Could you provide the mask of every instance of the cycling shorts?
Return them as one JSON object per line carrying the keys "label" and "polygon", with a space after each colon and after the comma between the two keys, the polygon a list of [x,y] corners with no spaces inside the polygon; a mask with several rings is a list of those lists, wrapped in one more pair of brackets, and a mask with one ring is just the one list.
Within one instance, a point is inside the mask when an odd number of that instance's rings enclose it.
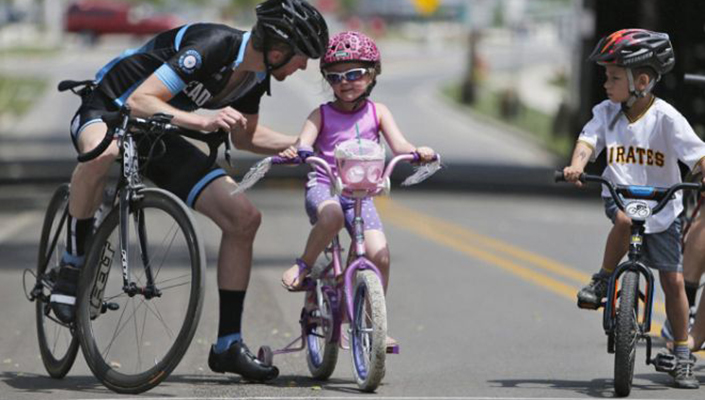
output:
{"label": "cycling shorts", "polygon": [[[159,137],[143,137],[138,139],[138,150],[140,157],[140,166],[142,174],[157,186],[173,193],[185,202],[188,206],[193,208],[198,197],[207,186],[215,180],[226,175],[225,171],[216,165],[208,165],[208,156],[183,137],[172,135],[163,135]],[[109,99],[97,90],[85,98],[81,106],[76,113],[71,124],[71,135],[74,146],[78,150],[78,138],[81,132],[88,126],[94,123],[101,122],[101,116],[108,112],[118,111],[118,107]]]}
{"label": "cycling shorts", "polygon": [[[669,228],[662,232],[644,235],[643,252],[647,265],[663,272],[683,272],[682,262],[681,239],[681,227],[682,223],[680,218],[676,218]],[[613,199],[608,197],[603,197],[605,212],[608,218],[614,223],[618,209]]]}

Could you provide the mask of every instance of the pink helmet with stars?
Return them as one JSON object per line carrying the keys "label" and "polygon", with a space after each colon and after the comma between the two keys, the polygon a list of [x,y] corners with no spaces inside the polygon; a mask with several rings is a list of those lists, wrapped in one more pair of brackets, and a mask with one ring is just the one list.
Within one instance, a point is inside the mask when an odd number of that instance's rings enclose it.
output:
{"label": "pink helmet with stars", "polygon": [[337,34],[330,39],[327,50],[320,63],[320,68],[323,69],[331,65],[342,62],[358,62],[369,63],[374,67],[377,74],[381,74],[381,60],[380,53],[374,41],[367,36],[361,33],[353,31],[348,31]]}

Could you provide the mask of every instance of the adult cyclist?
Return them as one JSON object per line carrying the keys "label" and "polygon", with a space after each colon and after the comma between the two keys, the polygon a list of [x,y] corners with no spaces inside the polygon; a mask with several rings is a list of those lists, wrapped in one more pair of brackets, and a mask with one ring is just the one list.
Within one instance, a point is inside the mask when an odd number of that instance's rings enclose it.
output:
{"label": "adult cyclist", "polygon": [[[134,116],[147,117],[157,113],[173,114],[172,123],[188,129],[208,132],[223,128],[231,133],[231,140],[237,148],[265,154],[274,154],[294,144],[294,138],[272,130],[258,123],[259,102],[264,93],[270,94],[270,77],[282,81],[299,69],[305,69],[309,59],[317,59],[324,53],[328,40],[328,30],[325,20],[315,8],[303,0],[267,0],[256,7],[257,22],[250,32],[242,31],[223,25],[206,23],[192,24],[161,33],[137,50],[128,50],[101,69],[96,76],[94,90],[84,98],[71,124],[71,136],[76,149],[83,153],[96,147],[109,129],[100,117],[127,104]],[[278,368],[259,363],[241,339],[241,315],[250,273],[254,238],[261,221],[261,214],[244,195],[230,196],[237,185],[221,168],[206,166],[207,156],[183,138],[164,135],[165,155],[150,161],[144,173],[156,185],[172,192],[193,208],[213,220],[222,231],[218,262],[218,280],[220,312],[217,342],[211,348],[208,363],[212,371],[236,373],[249,380],[265,381],[278,377]],[[53,311],[60,320],[71,323],[75,315],[74,305],[79,274],[85,255],[84,243],[99,203],[106,176],[118,153],[114,142],[105,152],[94,160],[76,165],[71,180],[67,248],[50,301]],[[192,112],[202,108],[216,111],[205,115]]]}

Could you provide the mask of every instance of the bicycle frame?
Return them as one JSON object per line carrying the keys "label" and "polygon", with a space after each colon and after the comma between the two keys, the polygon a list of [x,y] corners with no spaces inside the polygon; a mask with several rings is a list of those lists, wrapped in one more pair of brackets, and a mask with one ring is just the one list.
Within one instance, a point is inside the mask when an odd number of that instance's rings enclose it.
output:
{"label": "bicycle frame", "polygon": [[[352,238],[353,255],[349,257],[344,269],[341,255],[343,251],[337,234],[325,252],[331,255],[331,260],[327,266],[321,270],[315,283],[310,286],[308,290],[316,290],[318,300],[322,299],[323,292],[331,300],[334,324],[330,342],[337,343],[342,347],[340,337],[343,313],[345,313],[348,321],[353,321],[353,291],[355,275],[359,271],[367,269],[374,271],[382,283],[383,279],[381,272],[366,256],[364,236],[364,222],[362,216],[362,202],[366,197],[378,195],[389,191],[389,177],[397,164],[401,161],[416,161],[418,156],[413,154],[405,154],[394,157],[386,167],[379,184],[373,190],[350,190],[338,184],[335,189],[340,193],[354,199],[354,214]],[[300,322],[302,328],[301,335],[281,349],[273,350],[272,355],[291,353],[302,350],[306,347],[305,339],[310,318],[303,309]],[[332,182],[336,182],[336,177],[327,162],[321,158],[314,156],[310,156],[303,160],[298,158],[293,160],[276,158],[273,164],[296,164],[305,163],[322,167]],[[387,349],[388,353],[399,354],[399,345]],[[332,278],[333,286],[327,283],[325,278]],[[341,309],[341,301],[344,297],[345,307]],[[300,345],[293,347],[299,341]]]}

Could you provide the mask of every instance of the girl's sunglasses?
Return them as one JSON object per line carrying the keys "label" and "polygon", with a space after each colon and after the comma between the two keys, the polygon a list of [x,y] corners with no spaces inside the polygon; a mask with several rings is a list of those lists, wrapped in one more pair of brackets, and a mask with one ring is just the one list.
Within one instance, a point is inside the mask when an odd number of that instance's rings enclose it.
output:
{"label": "girl's sunglasses", "polygon": [[368,68],[355,68],[340,73],[336,72],[325,72],[324,75],[325,79],[331,84],[336,84],[341,83],[344,79],[349,82],[359,81],[364,75],[368,73]]}

